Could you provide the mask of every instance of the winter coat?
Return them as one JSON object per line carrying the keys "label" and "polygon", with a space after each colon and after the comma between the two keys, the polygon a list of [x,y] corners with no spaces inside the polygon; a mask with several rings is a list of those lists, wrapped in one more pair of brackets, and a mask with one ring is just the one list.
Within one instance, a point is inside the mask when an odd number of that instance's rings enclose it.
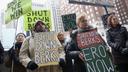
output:
{"label": "winter coat", "polygon": [[[20,56],[20,61],[27,69],[27,66],[30,61],[35,61],[34,58],[35,60],[34,51],[35,45],[34,41],[34,37],[30,37],[26,38],[26,39],[22,45],[22,49],[21,47],[19,58]],[[60,69],[59,65],[54,65],[56,66],[50,66],[40,67],[37,69],[33,71],[28,69],[27,70],[27,72],[61,72]]]}
{"label": "winter coat", "polygon": [[64,58],[66,58],[67,72],[86,72],[86,68],[85,63],[78,57],[80,56],[78,56],[81,51],[80,52],[80,48],[78,48],[76,37],[78,33],[88,32],[91,28],[90,26],[89,28],[85,29],[79,29],[72,31],[72,33],[70,35],[71,38],[70,43],[69,41],[65,48],[66,57]]}
{"label": "winter coat", "polygon": [[0,64],[3,64],[4,56],[4,49],[1,43],[1,40],[0,43]]}
{"label": "winter coat", "polygon": [[128,39],[128,33],[125,27],[123,27],[120,25],[119,24],[116,28],[112,28],[112,26],[107,32],[107,42],[112,49],[113,59],[115,64],[126,63],[128,63],[128,55],[125,55],[121,53],[122,49],[125,48],[126,48],[126,42]]}
{"label": "winter coat", "polygon": [[15,43],[15,49],[14,46],[8,51],[8,55],[9,57],[7,61],[5,63],[6,67],[8,67],[12,69],[12,60],[13,62],[13,72],[26,72],[26,68],[20,63],[19,58],[19,53],[22,43]]}

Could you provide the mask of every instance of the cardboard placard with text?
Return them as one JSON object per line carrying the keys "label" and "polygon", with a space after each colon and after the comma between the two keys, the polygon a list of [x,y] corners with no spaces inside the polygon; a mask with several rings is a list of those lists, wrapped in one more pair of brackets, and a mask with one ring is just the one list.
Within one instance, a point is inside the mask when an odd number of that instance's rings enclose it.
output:
{"label": "cardboard placard with text", "polygon": [[104,41],[100,35],[98,33],[96,29],[94,29],[87,32],[81,33],[79,33],[77,35],[77,43],[79,48],[80,48],[84,55],[85,64],[87,69],[87,72],[114,72],[114,69],[113,64],[111,58],[110,58],[108,53],[107,51],[107,47]]}
{"label": "cardboard placard with text", "polygon": [[35,47],[36,47],[34,51],[35,53],[35,61],[38,65],[39,63],[39,66],[45,66],[54,65],[58,65],[59,57],[59,55],[58,48],[62,47],[58,39],[57,38],[57,33],[55,32],[43,32],[39,33],[35,33],[34,35]]}

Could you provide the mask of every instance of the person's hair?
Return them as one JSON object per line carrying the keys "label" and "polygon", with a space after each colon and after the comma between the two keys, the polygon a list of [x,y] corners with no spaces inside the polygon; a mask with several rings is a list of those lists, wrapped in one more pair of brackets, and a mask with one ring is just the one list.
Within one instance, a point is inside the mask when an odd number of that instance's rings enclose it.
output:
{"label": "person's hair", "polygon": [[17,36],[21,34],[24,35],[25,39],[26,37],[27,36],[23,33],[18,33],[16,36],[17,39]]}
{"label": "person's hair", "polygon": [[60,31],[57,35],[57,37],[60,35],[65,35],[61,32]]}
{"label": "person's hair", "polygon": [[108,16],[107,21],[108,26],[112,27],[112,18],[116,15],[114,14],[110,14],[112,15]]}
{"label": "person's hair", "polygon": [[43,21],[39,20],[35,23],[34,29],[33,27],[34,32],[36,30],[36,26],[40,25],[41,22],[42,25],[46,25],[45,24]]}
{"label": "person's hair", "polygon": [[79,23],[85,21],[83,20],[87,20],[86,15],[84,14],[82,14],[78,16],[77,19],[76,24],[77,22],[77,26],[79,26]]}
{"label": "person's hair", "polygon": [[107,21],[108,26],[111,26],[112,22],[113,15],[109,15],[111,16],[108,16]]}

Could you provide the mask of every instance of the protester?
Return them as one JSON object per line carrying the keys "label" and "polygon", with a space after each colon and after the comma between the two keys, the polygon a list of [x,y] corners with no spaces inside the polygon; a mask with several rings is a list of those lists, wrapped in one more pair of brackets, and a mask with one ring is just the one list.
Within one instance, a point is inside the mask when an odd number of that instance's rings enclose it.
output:
{"label": "protester", "polygon": [[18,33],[16,36],[16,43],[14,45],[16,46],[14,46],[8,51],[9,57],[8,61],[5,63],[6,66],[12,69],[11,70],[11,71],[16,72],[26,72],[26,68],[20,63],[19,58],[19,54],[21,47],[23,40],[24,42],[25,37],[26,37],[24,33]]}
{"label": "protester", "polygon": [[59,32],[57,36],[58,38],[58,39],[63,47],[60,49],[59,48],[60,59],[59,64],[61,67],[63,72],[66,72],[66,68],[65,59],[65,50],[64,52],[65,41],[64,34],[61,32]]}
{"label": "protester", "polygon": [[112,49],[112,51],[113,59],[114,63],[119,71],[120,72],[128,72],[128,47],[127,43],[128,37],[128,33],[126,29],[126,28],[119,24],[119,22],[117,16],[116,16],[113,14],[109,16],[108,19],[108,24],[110,28],[107,30],[107,42]]}
{"label": "protester", "polygon": [[[44,66],[42,67],[35,63],[34,59],[35,59],[34,51],[35,47],[34,36],[33,34],[32,36],[28,37],[24,42],[20,51],[20,60],[25,67],[27,68],[27,72],[59,72],[59,68],[58,70],[57,66],[51,65],[53,66]],[[38,20],[35,24],[34,29],[33,27],[32,33],[35,32],[35,33],[44,32],[48,32],[49,31],[44,23],[45,22],[39,21]]]}
{"label": "protester", "polygon": [[86,72],[86,67],[84,61],[84,57],[81,51],[80,52],[80,48],[78,48],[77,39],[76,38],[78,33],[88,32],[92,27],[88,25],[87,20],[85,16],[86,15],[80,15],[82,16],[78,17],[77,24],[78,28],[75,30],[74,29],[70,35],[71,39],[71,40],[66,47],[66,58],[67,72]]}
{"label": "protester", "polygon": [[0,72],[4,72],[2,71],[4,60],[4,49],[0,40]]}

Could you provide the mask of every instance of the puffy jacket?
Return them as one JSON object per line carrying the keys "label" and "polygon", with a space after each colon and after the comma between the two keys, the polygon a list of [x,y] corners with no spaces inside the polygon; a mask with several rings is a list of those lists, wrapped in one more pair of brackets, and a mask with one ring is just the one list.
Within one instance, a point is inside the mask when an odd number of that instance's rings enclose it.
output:
{"label": "puffy jacket", "polygon": [[123,27],[120,25],[119,24],[116,28],[112,28],[112,26],[107,32],[107,41],[109,45],[112,49],[112,53],[114,57],[114,60],[115,64],[126,63],[128,63],[128,56],[126,55],[121,54],[122,49],[125,48],[126,48],[126,42],[128,38],[128,33],[125,27]]}

